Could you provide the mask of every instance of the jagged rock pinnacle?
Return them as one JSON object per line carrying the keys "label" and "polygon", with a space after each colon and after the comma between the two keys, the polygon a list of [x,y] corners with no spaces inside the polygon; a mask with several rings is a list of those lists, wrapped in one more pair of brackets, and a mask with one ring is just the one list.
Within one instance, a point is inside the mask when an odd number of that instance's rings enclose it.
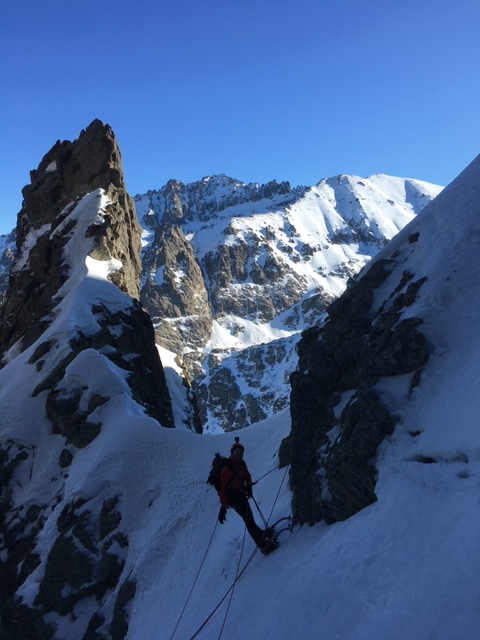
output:
{"label": "jagged rock pinnacle", "polygon": [[22,338],[23,348],[35,341],[42,329],[42,325],[52,306],[52,300],[68,276],[63,253],[66,232],[54,233],[75,203],[88,193],[100,188],[104,190],[109,200],[102,224],[93,224],[88,234],[94,239],[92,257],[103,260],[114,259],[121,261],[123,267],[110,278],[120,289],[135,299],[139,299],[141,232],[136,216],[133,201],[125,190],[120,150],[111,127],[96,119],[73,141],[58,141],[43,158],[36,170],[31,171],[31,183],[23,189],[23,205],[18,217],[16,233],[17,239],[17,263],[11,273],[9,287],[2,309],[2,321],[0,329],[0,354]]}

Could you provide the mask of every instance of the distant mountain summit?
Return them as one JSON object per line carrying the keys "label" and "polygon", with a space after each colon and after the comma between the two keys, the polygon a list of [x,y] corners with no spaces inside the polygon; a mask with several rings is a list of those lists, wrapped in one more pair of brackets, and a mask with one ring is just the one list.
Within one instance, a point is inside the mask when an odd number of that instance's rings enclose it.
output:
{"label": "distant mountain summit", "polygon": [[[321,180],[317,185],[292,187],[288,182],[248,183],[220,174],[187,184],[172,179],[161,188],[133,198],[141,227],[142,249],[135,248],[125,269],[111,276],[123,279],[134,297],[138,297],[153,320],[156,343],[173,354],[186,386],[187,404],[184,408],[188,428],[211,431],[241,428],[257,422],[287,406],[290,391],[289,376],[297,368],[295,347],[301,331],[319,322],[330,303],[343,293],[350,278],[360,271],[381,248],[441,191],[441,187],[412,179],[397,178],[380,174],[364,178],[342,175]],[[86,174],[77,176],[77,187],[73,181],[74,174],[63,161],[72,143],[58,142],[32,174],[32,184],[23,192],[27,204],[35,197],[42,207],[34,206],[40,224],[43,214],[62,204],[48,200],[64,182],[73,195],[81,187],[82,194],[95,186],[99,174],[94,162]],[[30,236],[28,224],[20,212],[16,250],[14,236],[0,238],[0,295],[4,294],[10,274],[20,277],[12,268],[14,256],[27,237],[33,243],[37,229]],[[38,303],[38,313],[45,315],[50,299],[47,289],[36,289],[30,297],[29,281],[16,287],[28,296],[30,313]],[[0,339],[14,342],[19,323],[8,321],[17,311],[3,298],[4,323]],[[124,179],[116,163],[121,153],[113,146],[106,165],[112,182]],[[74,160],[81,159],[89,133],[80,136]],[[41,270],[48,268],[49,261],[39,260],[37,281],[51,277]],[[110,145],[106,141],[95,155],[97,164]],[[132,264],[141,277],[138,282],[131,268]],[[10,340],[6,335],[15,326]]]}
{"label": "distant mountain summit", "polygon": [[[239,205],[265,200],[276,196],[288,202],[292,197],[292,190],[288,182],[279,183],[275,180],[263,185],[256,183],[246,184],[222,174],[205,177],[199,181],[189,184],[174,180],[170,180],[165,186],[158,190],[149,191],[145,196],[135,196],[136,203],[148,201],[150,212],[162,212],[161,216],[164,222],[182,224],[186,222],[200,221],[207,222],[226,209]],[[294,191],[299,193],[305,188],[301,187]]]}
{"label": "distant mountain summit", "polygon": [[[295,367],[295,336],[302,330],[318,321],[330,303],[344,291],[349,278],[355,274],[406,224],[441,191],[441,187],[416,180],[377,175],[366,178],[342,175],[323,180],[313,187],[291,187],[288,182],[244,183],[224,175],[216,175],[188,184],[172,180],[159,190],[135,197],[137,214],[144,230],[143,237],[141,300],[153,319],[157,342],[176,355],[196,393],[202,423],[208,430],[239,428],[258,421],[286,406],[289,393],[288,376]],[[273,362],[285,372],[272,381],[268,370]]]}

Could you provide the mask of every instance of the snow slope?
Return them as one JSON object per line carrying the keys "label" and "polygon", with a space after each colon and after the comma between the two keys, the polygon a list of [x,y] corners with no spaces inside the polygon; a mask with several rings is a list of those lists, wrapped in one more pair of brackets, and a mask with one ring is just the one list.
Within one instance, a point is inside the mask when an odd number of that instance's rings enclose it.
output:
{"label": "snow slope", "polygon": [[[320,524],[283,534],[281,547],[269,558],[255,557],[237,584],[222,632],[227,600],[197,637],[204,638],[290,638],[296,635],[312,640],[317,638],[413,640],[449,640],[455,637],[471,640],[477,638],[480,621],[480,555],[478,551],[480,528],[480,436],[478,431],[480,367],[480,345],[477,328],[480,320],[480,257],[480,158],[384,251],[388,254],[403,246],[408,235],[419,230],[424,244],[408,248],[404,267],[429,278],[410,314],[425,318],[424,330],[436,349],[412,398],[407,400],[403,376],[382,381],[380,388],[402,417],[392,437],[382,446],[378,461],[377,502],[347,521],[330,526]],[[254,546],[247,537],[242,555],[243,531],[237,514],[229,514],[226,524],[215,530],[213,541],[180,623],[179,618],[212,533],[217,506],[203,485],[201,474],[192,473],[214,448],[227,450],[232,436],[197,438],[192,446],[181,448],[191,482],[187,490],[191,500],[172,503],[167,496],[164,505],[173,521],[167,539],[171,540],[178,526],[181,530],[175,556],[152,581],[144,596],[151,606],[141,607],[137,598],[130,626],[131,637],[169,637],[178,622],[175,638],[190,638],[214,609],[234,579],[238,561],[246,562]],[[242,431],[247,460],[256,479],[271,469],[280,440],[290,430],[287,410],[267,422]],[[259,481],[255,493],[263,512],[268,515],[280,488],[272,519],[288,512],[289,496],[282,469]]]}
{"label": "snow slope", "polygon": [[[436,348],[413,395],[408,397],[403,376],[380,382],[382,391],[401,418],[393,436],[382,445],[378,459],[377,502],[345,522],[307,526],[282,534],[282,546],[267,558],[256,553],[232,592],[196,637],[260,640],[286,640],[296,637],[332,640],[477,640],[480,627],[480,435],[478,430],[480,367],[480,280],[480,158],[381,252],[405,251],[404,268],[429,277],[410,313],[425,318],[424,331]],[[218,499],[205,482],[214,451],[228,452],[234,434],[197,435],[185,430],[162,429],[132,399],[121,373],[93,350],[72,376],[86,376],[90,386],[108,385],[116,398],[102,409],[102,432],[87,448],[77,451],[67,473],[58,475],[55,463],[64,442],[60,435],[51,435],[40,397],[31,398],[31,389],[38,383],[38,371],[27,363],[35,344],[0,371],[0,431],[2,439],[15,438],[36,449],[33,466],[18,473],[15,500],[25,505],[50,500],[53,506],[39,539],[40,548],[47,550],[61,507],[75,496],[100,501],[111,492],[121,494],[122,526],[129,536],[124,573],[137,581],[136,595],[130,607],[129,640],[191,639],[223,598],[254,549],[239,517],[229,510],[225,525],[217,525]],[[264,515],[272,520],[289,513],[290,498],[286,470],[276,470],[278,446],[290,429],[288,408],[274,417],[241,431],[247,464],[257,482],[254,493]],[[124,304],[124,296],[105,279],[106,268],[91,264],[75,271],[69,298],[78,290],[77,299]],[[95,603],[92,598],[78,604],[73,616],[49,615],[57,627],[57,640],[81,640]],[[61,305],[56,324],[48,330],[65,339],[75,323],[88,323],[82,304]],[[32,601],[44,567],[42,563],[21,588],[25,601]],[[419,230],[420,241],[408,247],[407,237]],[[100,605],[111,610],[113,599],[107,597]],[[180,382],[171,376],[170,386]]]}

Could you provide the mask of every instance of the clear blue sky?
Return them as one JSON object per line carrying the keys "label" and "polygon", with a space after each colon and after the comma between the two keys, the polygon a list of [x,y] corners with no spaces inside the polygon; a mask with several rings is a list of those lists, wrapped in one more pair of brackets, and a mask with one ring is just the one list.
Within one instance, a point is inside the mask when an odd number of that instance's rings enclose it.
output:
{"label": "clear blue sky", "polygon": [[146,0],[116,1],[17,0],[3,3],[0,12],[0,161],[0,234],[12,230],[22,201],[21,190],[29,181],[29,173],[58,139],[74,139],[95,117],[113,126],[121,148],[127,187],[132,195],[163,186],[170,178],[191,182],[219,172],[249,183],[288,179],[293,184],[315,185],[321,178],[343,173],[363,176],[379,172],[447,185],[480,151],[480,2],[476,0],[367,0],[363,2],[308,0]]}

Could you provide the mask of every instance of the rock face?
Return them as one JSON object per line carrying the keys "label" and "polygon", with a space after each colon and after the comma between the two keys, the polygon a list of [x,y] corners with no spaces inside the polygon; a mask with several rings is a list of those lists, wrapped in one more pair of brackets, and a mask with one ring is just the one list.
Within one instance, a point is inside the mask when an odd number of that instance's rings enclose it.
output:
{"label": "rock face", "polygon": [[143,272],[141,300],[153,319],[158,343],[177,354],[187,377],[195,386],[204,373],[202,365],[206,345],[211,341],[214,321],[234,315],[259,322],[272,320],[282,309],[275,307],[287,287],[283,286],[277,300],[270,300],[268,276],[277,281],[280,276],[274,266],[275,260],[269,259],[264,267],[259,267],[258,258],[265,249],[261,242],[261,235],[248,232],[248,237],[242,237],[231,221],[239,207],[250,213],[253,207],[261,208],[279,202],[285,205],[304,189],[292,190],[289,184],[273,181],[265,185],[245,185],[225,175],[203,178],[200,182],[187,185],[173,179],[160,190],[136,197],[137,211],[142,224],[147,231],[147,243],[142,255]]}
{"label": "rock face", "polygon": [[[1,311],[0,336],[0,353],[4,356],[15,344],[15,353],[21,352],[35,342],[54,319],[53,308],[62,296],[61,289],[70,276],[71,266],[68,261],[68,241],[76,231],[75,218],[70,215],[88,193],[103,189],[105,204],[100,215],[91,221],[84,233],[91,241],[90,257],[99,261],[117,261],[122,266],[110,270],[109,278],[119,289],[134,299],[129,312],[112,315],[112,311],[104,307],[93,309],[101,329],[94,337],[85,335],[79,329],[72,337],[69,352],[39,389],[50,389],[48,407],[53,419],[55,413],[63,415],[66,405],[65,396],[59,384],[69,363],[82,351],[91,347],[98,349],[115,343],[116,351],[109,357],[131,373],[131,386],[138,399],[148,407],[149,412],[165,426],[173,426],[171,406],[162,367],[154,346],[154,337],[150,320],[138,302],[141,267],[141,233],[132,199],[125,190],[120,151],[112,129],[96,119],[74,142],[58,141],[42,160],[37,170],[31,172],[32,183],[23,189],[24,203],[18,218],[16,237],[18,258],[10,274],[9,285]],[[31,359],[40,369],[42,360],[36,356],[56,346],[42,342]],[[137,360],[125,358],[131,351],[146,354]],[[73,412],[83,425],[85,410]],[[114,324],[123,329],[114,337],[110,328]],[[62,397],[62,407],[54,409],[57,404],[56,397]]]}
{"label": "rock face", "polygon": [[[291,404],[292,430],[282,449],[283,463],[290,461],[294,518],[301,523],[313,523],[323,519],[329,523],[346,519],[376,500],[375,489],[376,479],[373,461],[378,447],[385,437],[392,434],[396,423],[396,417],[385,404],[378,389],[379,379],[392,376],[409,376],[410,391],[418,384],[422,369],[428,361],[431,348],[421,329],[422,319],[402,316],[415,301],[427,278],[404,271],[400,282],[390,275],[402,264],[399,256],[394,254],[389,259],[379,259],[360,277],[351,281],[345,293],[328,308],[325,323],[304,332],[298,346],[299,360],[298,370],[291,375]],[[389,293],[382,304],[374,303],[374,298],[383,295]]]}
{"label": "rock face", "polygon": [[[31,604],[27,604],[24,598],[16,593],[20,586],[40,567],[45,550],[39,547],[43,529],[55,505],[48,504],[48,498],[37,504],[30,504],[27,509],[13,501],[11,479],[23,467],[33,469],[35,449],[9,440],[0,448],[0,467],[2,482],[0,523],[2,528],[2,545],[7,551],[6,558],[0,562],[1,582],[1,637],[10,640],[18,638],[48,640],[59,637],[55,629],[44,617],[51,612],[75,619],[74,611],[77,604],[90,600],[91,619],[89,625],[80,635],[71,637],[124,639],[128,628],[126,609],[135,593],[135,582],[122,576],[129,539],[122,530],[118,496],[89,498],[73,498],[65,501],[56,521],[56,527],[45,542],[50,545],[41,578],[37,584],[37,594]],[[98,612],[101,601],[113,593],[117,594],[109,620]],[[59,495],[56,502],[61,502],[63,496]]]}
{"label": "rock face", "polygon": [[[294,339],[304,329],[318,322],[330,303],[342,293],[348,279],[354,275],[417,213],[440,191],[439,187],[416,181],[379,175],[365,179],[352,176],[339,176],[323,180],[314,187],[292,187],[286,182],[273,181],[264,185],[244,183],[219,174],[188,184],[173,180],[159,190],[135,197],[138,216],[143,228],[142,270],[140,301],[153,320],[157,343],[175,354],[196,409],[192,410],[195,422],[210,430],[239,428],[247,426],[287,405],[291,388],[283,371],[295,369]],[[9,318],[15,318],[17,309],[4,310],[5,323],[0,332],[0,340],[9,346],[15,342],[16,334],[9,336]],[[45,180],[54,180],[54,156],[45,160],[45,174],[35,176],[41,186]],[[39,317],[46,317],[40,288],[29,304]],[[283,370],[277,377],[267,363],[274,363]],[[109,231],[105,228],[100,235],[100,243],[106,243]],[[38,281],[45,277],[43,262],[38,267]],[[112,273],[111,279],[124,277],[121,271]],[[115,162],[108,160],[115,176]],[[49,291],[44,296],[48,307]],[[110,155],[119,158],[118,150]]]}
{"label": "rock face", "polygon": [[[139,303],[141,233],[132,201],[125,190],[118,146],[111,128],[96,120],[73,142],[57,142],[32,174],[32,184],[24,188],[24,204],[18,218],[16,257],[2,309],[0,347],[2,358],[2,421],[8,421],[13,437],[0,441],[0,517],[1,545],[5,552],[0,559],[1,619],[0,635],[5,638],[58,638],[47,617],[51,612],[76,620],[75,609],[86,606],[92,618],[77,637],[124,639],[128,628],[128,605],[135,592],[135,582],[123,573],[129,542],[124,529],[121,492],[107,482],[79,494],[68,476],[76,473],[78,456],[86,449],[94,460],[96,440],[103,435],[104,417],[117,412],[119,401],[130,403],[120,412],[145,416],[157,427],[174,427],[172,406],[150,318]],[[25,370],[25,385],[32,385],[17,401],[4,389],[10,382],[9,371]],[[21,438],[22,403],[36,428]],[[29,580],[35,586],[28,599],[20,593],[22,585]],[[31,487],[36,497],[25,505],[21,493]]]}
{"label": "rock face", "polygon": [[191,184],[171,181],[163,188],[135,198],[146,244],[142,257],[143,268],[141,300],[153,319],[157,342],[175,353],[196,394],[202,423],[210,429],[238,429],[253,423],[287,406],[290,390],[285,368],[295,369],[294,338],[301,330],[318,322],[330,303],[342,293],[348,280],[439,192],[441,188],[416,181],[380,176],[362,179],[351,176],[339,176],[322,181],[314,187],[291,187],[288,183],[246,184],[219,174]]}
{"label": "rock face", "polygon": [[289,376],[296,367],[298,360],[296,349],[298,337],[294,336],[245,349],[216,362],[216,352],[210,353],[204,367],[209,373],[196,384],[196,392],[200,417],[203,424],[214,421],[223,426],[226,431],[239,429],[261,421],[287,407],[290,390]]}
{"label": "rock face", "polygon": [[123,267],[112,279],[119,288],[134,298],[139,299],[140,249],[140,231],[132,200],[125,190],[120,153],[116,139],[110,127],[96,120],[75,141],[58,141],[44,157],[37,170],[31,171],[31,183],[23,189],[23,206],[18,216],[16,235],[16,245],[20,264],[11,271],[8,297],[3,306],[0,333],[0,352],[3,353],[21,337],[24,348],[38,337],[37,322],[50,312],[52,299],[66,279],[63,251],[63,245],[66,233],[54,234],[55,229],[67,215],[75,203],[88,193],[100,188],[108,191],[109,205],[102,224],[93,224],[88,233],[96,240],[91,256],[100,259],[116,258],[122,261]]}
{"label": "rock face", "polygon": [[151,310],[157,341],[164,347],[177,354],[182,354],[186,345],[191,345],[197,349],[201,349],[212,334],[212,317],[208,294],[200,267],[196,259],[191,245],[183,234],[180,226],[164,223],[155,228],[155,238],[144,254],[144,274],[155,273],[154,279],[144,275],[141,296],[143,306]]}
{"label": "rock face", "polygon": [[16,238],[15,231],[9,234],[0,236],[0,313],[5,300],[8,287],[8,276],[13,267],[15,259],[15,254]]}
{"label": "rock face", "polygon": [[[142,266],[140,300],[154,321],[156,343],[174,353],[191,397],[194,428],[198,431],[200,422],[209,430],[242,428],[288,405],[290,390],[288,376],[296,364],[295,343],[303,329],[317,323],[330,303],[344,290],[348,278],[356,274],[381,247],[441,190],[434,185],[381,175],[363,179],[352,176],[338,176],[324,180],[314,187],[292,187],[286,182],[273,181],[265,185],[247,184],[220,174],[187,185],[173,179],[163,188],[135,198],[138,216],[143,228]],[[44,319],[50,298],[27,279],[18,288],[34,287],[36,298],[29,300],[30,312]],[[57,164],[53,155],[45,160],[45,173],[36,175],[41,194],[47,181],[54,181]],[[18,310],[10,303],[0,335],[6,347],[16,342],[17,334],[10,335],[9,323]],[[100,229],[98,257],[109,256],[108,236],[120,234],[121,230]],[[110,275],[137,298],[132,285],[122,282],[125,270]],[[43,255],[38,267],[39,283],[46,275],[48,260]],[[113,158],[119,158],[118,149],[109,155],[107,165],[118,180]],[[6,244],[0,266],[9,264],[10,245]],[[282,375],[273,376],[273,361]],[[72,143],[56,143],[59,148]]]}

